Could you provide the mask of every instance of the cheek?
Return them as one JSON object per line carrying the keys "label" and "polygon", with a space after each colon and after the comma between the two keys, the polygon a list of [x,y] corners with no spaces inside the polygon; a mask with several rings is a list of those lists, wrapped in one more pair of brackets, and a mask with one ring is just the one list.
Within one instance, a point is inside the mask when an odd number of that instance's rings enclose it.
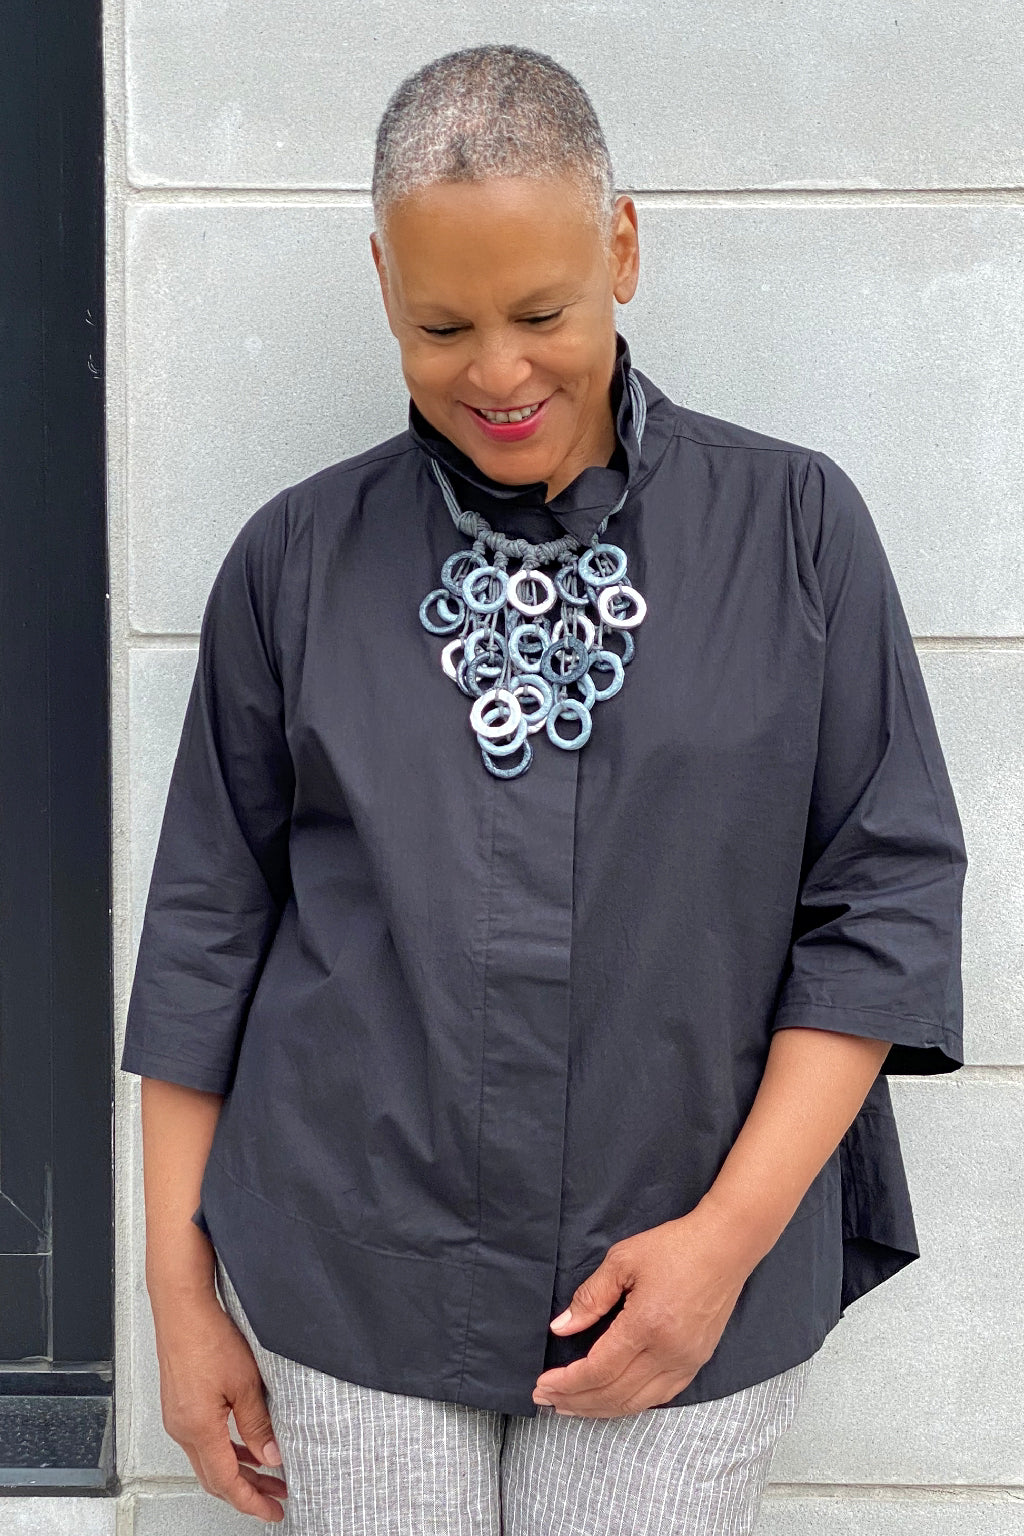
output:
{"label": "cheek", "polygon": [[404,371],[411,390],[415,389],[424,394],[439,398],[457,394],[456,386],[462,372],[458,359],[449,354],[425,353],[413,352],[404,358]]}
{"label": "cheek", "polygon": [[602,376],[599,358],[595,357],[591,347],[582,342],[567,342],[557,354],[553,353],[545,360],[538,359],[542,366],[546,365],[551,377],[570,400],[582,404],[594,396],[603,394]]}

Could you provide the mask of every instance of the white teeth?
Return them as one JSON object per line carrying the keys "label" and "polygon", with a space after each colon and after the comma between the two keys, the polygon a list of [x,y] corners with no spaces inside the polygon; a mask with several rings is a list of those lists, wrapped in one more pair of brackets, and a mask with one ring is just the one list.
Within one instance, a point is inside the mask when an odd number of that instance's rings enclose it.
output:
{"label": "white teeth", "polygon": [[500,412],[488,411],[478,408],[480,414],[487,420],[496,424],[521,421],[530,418],[541,406],[537,404],[521,409],[508,412]]}

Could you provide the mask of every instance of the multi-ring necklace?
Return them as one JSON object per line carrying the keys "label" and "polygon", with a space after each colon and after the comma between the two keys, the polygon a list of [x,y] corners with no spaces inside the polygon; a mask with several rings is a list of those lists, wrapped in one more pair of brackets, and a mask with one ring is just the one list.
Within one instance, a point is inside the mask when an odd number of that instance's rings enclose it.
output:
{"label": "multi-ring necklace", "polygon": [[[443,670],[473,702],[468,714],[486,769],[499,778],[517,777],[529,768],[534,753],[529,737],[543,729],[554,746],[570,751],[582,748],[591,735],[593,706],[617,693],[636,650],[633,634],[648,612],[644,597],[629,582],[626,553],[617,545],[601,539],[609,520],[625,504],[626,490],[609,511],[586,546],[572,534],[538,544],[494,530],[478,511],[462,511],[443,467],[431,456],[430,463],[456,527],[474,540],[471,548],[456,551],[443,562],[440,586],[427,593],[419,607],[420,622],[430,634],[451,636],[440,653]],[[637,443],[641,442],[647,406],[641,387],[629,376]],[[577,729],[567,736],[562,729],[575,720]],[[522,562],[510,573],[510,558]],[[621,651],[612,639],[621,636]]]}

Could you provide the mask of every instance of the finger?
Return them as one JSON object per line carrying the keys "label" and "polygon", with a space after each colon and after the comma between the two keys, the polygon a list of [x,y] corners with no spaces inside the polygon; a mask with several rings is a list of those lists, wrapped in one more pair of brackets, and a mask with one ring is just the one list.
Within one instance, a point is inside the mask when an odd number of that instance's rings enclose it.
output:
{"label": "finger", "polygon": [[[628,1367],[617,1376],[607,1380],[601,1379],[592,1384],[574,1383],[571,1387],[547,1393],[548,1398],[556,1408],[565,1407],[576,1413],[581,1403],[596,1402],[610,1402],[624,1394],[624,1384],[639,1379],[630,1373],[632,1368]],[[648,1371],[640,1380],[646,1379],[654,1372]]]}
{"label": "finger", "polygon": [[[261,1461],[245,1446],[232,1443],[237,1457],[240,1463],[247,1464],[239,1470],[247,1470],[249,1466],[255,1468],[266,1467],[266,1463]],[[287,1485],[280,1473],[271,1472],[261,1475],[260,1487],[266,1486],[268,1492],[270,1482],[276,1481],[280,1483],[283,1490],[287,1492]]]}
{"label": "finger", "polygon": [[638,1412],[665,1401],[681,1389],[685,1383],[659,1367],[645,1371],[641,1369],[627,1371],[607,1388],[590,1393],[576,1394],[571,1397],[555,1397],[553,1404],[557,1412],[597,1417],[609,1417]]}
{"label": "finger", "polygon": [[[225,1425],[218,1434],[212,1434],[194,1443],[192,1448],[199,1465],[197,1474],[207,1491],[222,1499],[240,1512],[265,1520],[277,1521],[283,1517],[284,1512],[278,1500],[260,1491],[264,1480],[241,1465]],[[255,1476],[260,1481],[260,1488],[251,1480]]]}
{"label": "finger", "polygon": [[581,1416],[599,1418],[612,1418],[633,1415],[665,1404],[688,1384],[664,1372],[660,1372],[638,1386],[630,1387],[621,1381],[611,1394],[597,1394],[591,1399],[583,1399],[561,1407],[556,1404],[556,1412],[568,1416]]}
{"label": "finger", "polygon": [[559,1334],[570,1334],[595,1322],[617,1304],[624,1288],[624,1282],[620,1276],[617,1258],[609,1251],[598,1268],[577,1287],[570,1299],[568,1308],[549,1324]]}
{"label": "finger", "polygon": [[545,1395],[552,1393],[564,1394],[578,1392],[601,1390],[615,1381],[637,1360],[648,1353],[647,1347],[641,1344],[632,1334],[627,1325],[619,1329],[620,1316],[594,1344],[587,1355],[562,1367],[557,1367],[543,1373],[537,1378],[536,1390]]}
{"label": "finger", "polygon": [[284,1498],[288,1496],[288,1490],[284,1479],[275,1473],[258,1472],[248,1467],[242,1467],[239,1474],[260,1492],[279,1498]]}
{"label": "finger", "polygon": [[274,1430],[266,1400],[265,1387],[254,1357],[251,1372],[234,1394],[231,1407],[238,1435],[257,1459],[257,1464],[280,1466],[282,1459],[274,1437]]}

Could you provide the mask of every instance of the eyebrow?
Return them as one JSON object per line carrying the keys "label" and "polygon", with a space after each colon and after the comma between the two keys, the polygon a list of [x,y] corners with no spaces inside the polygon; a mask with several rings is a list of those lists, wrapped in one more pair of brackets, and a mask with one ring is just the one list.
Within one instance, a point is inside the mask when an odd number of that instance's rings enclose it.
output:
{"label": "eyebrow", "polygon": [[560,288],[556,285],[540,288],[525,296],[520,302],[522,306],[537,304],[545,300],[551,301],[553,297],[559,294]]}
{"label": "eyebrow", "polygon": [[[513,308],[525,309],[533,307],[565,307],[579,296],[575,290],[560,290],[555,285],[537,289],[517,300]],[[449,311],[442,304],[424,300],[421,304],[412,303],[410,310],[448,317],[460,318],[455,310]]]}

